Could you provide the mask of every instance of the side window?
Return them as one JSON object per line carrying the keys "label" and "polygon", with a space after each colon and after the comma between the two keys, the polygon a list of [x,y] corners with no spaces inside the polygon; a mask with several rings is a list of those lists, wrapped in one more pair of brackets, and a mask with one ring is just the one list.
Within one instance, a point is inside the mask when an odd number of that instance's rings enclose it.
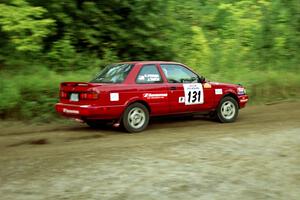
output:
{"label": "side window", "polygon": [[188,69],[183,66],[175,64],[162,64],[160,65],[169,83],[197,83],[198,81],[198,75],[194,73]]}
{"label": "side window", "polygon": [[162,81],[162,79],[160,74],[155,64],[149,64],[147,65],[143,65],[136,79],[136,83],[144,84],[155,83],[161,83]]}

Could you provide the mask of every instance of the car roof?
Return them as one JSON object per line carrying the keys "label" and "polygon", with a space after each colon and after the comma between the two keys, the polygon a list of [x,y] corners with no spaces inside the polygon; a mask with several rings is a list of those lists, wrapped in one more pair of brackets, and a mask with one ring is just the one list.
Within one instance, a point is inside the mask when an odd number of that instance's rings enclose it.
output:
{"label": "car roof", "polygon": [[129,61],[127,62],[121,62],[119,63],[130,64],[178,64],[182,65],[184,64],[176,62],[168,61]]}

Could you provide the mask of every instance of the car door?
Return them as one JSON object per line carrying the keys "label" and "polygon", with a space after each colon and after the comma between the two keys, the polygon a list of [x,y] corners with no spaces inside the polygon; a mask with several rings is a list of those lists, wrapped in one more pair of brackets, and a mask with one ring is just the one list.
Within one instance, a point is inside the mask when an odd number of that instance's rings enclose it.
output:
{"label": "car door", "polygon": [[143,65],[142,65],[137,75],[135,82],[142,99],[147,102],[150,107],[151,111],[150,113],[152,116],[155,115],[164,115],[169,113],[168,100],[168,91],[160,73],[156,64],[145,64]]}
{"label": "car door", "polygon": [[208,88],[203,89],[203,85],[200,81],[199,76],[186,67],[182,65],[176,64],[160,64],[163,73],[168,82],[167,85],[168,90],[170,113],[179,113],[198,112],[202,111],[209,107],[211,103],[210,99],[205,98],[206,93],[209,92]]}

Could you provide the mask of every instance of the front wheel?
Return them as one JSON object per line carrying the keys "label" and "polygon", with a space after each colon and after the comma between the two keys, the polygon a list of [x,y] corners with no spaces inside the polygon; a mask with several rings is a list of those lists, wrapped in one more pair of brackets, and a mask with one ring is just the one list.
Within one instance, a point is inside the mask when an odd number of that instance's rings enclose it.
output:
{"label": "front wheel", "polygon": [[217,118],[220,122],[224,123],[228,123],[233,122],[237,119],[239,110],[237,102],[234,98],[227,96],[222,99],[218,107],[216,114],[217,114]]}
{"label": "front wheel", "polygon": [[143,104],[139,103],[133,103],[126,108],[122,118],[123,125],[126,130],[127,131],[131,133],[143,131],[147,126],[149,122],[149,112],[148,110]]}

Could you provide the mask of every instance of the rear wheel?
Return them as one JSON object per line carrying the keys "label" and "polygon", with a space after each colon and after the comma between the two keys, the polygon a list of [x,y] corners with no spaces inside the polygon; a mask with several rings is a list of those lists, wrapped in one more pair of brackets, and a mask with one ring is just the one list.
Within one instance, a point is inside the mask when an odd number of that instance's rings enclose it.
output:
{"label": "rear wheel", "polygon": [[149,112],[148,110],[143,104],[139,103],[133,103],[126,108],[122,118],[123,125],[126,130],[127,131],[131,133],[143,131],[147,126],[149,122]]}
{"label": "rear wheel", "polygon": [[233,98],[228,96],[226,97],[224,97],[221,101],[216,112],[216,116],[219,121],[223,123],[227,123],[234,122],[238,116],[238,112],[239,112],[237,101]]}

